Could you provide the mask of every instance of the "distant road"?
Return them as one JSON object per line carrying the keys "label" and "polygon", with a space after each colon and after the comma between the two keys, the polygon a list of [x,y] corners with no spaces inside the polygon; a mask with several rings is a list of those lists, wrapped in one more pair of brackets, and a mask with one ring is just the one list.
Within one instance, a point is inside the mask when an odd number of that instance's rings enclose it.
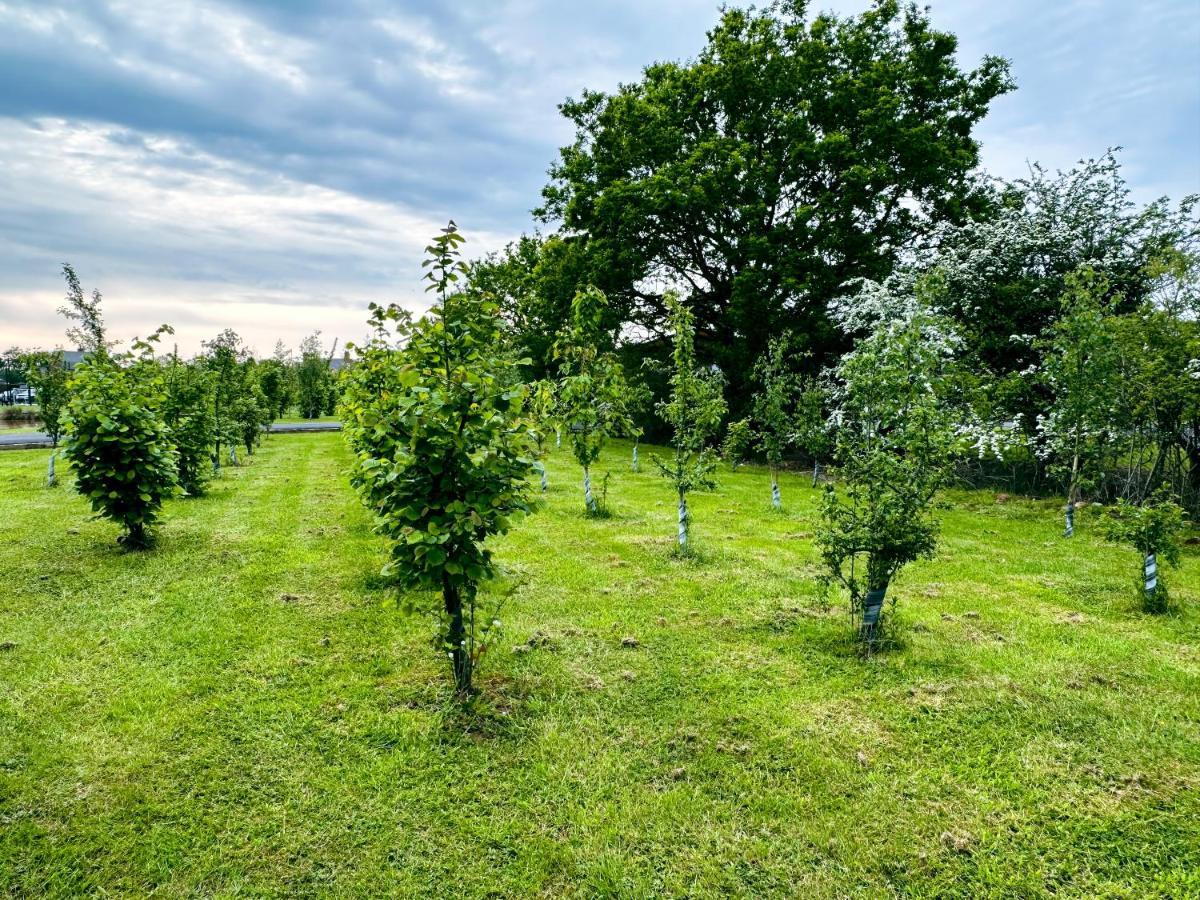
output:
{"label": "distant road", "polygon": [[[13,449],[34,449],[51,447],[51,440],[42,432],[0,433],[0,450]],[[300,423],[274,423],[269,428],[270,433],[291,433],[341,431],[340,422],[302,422]]]}

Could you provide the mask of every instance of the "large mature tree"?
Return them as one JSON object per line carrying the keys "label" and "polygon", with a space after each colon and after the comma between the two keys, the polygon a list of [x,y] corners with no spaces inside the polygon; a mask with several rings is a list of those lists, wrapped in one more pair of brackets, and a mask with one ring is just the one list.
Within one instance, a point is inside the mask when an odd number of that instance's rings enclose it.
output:
{"label": "large mature tree", "polygon": [[923,10],[882,0],[857,17],[808,16],[804,0],[783,0],[763,10],[727,9],[695,61],[652,64],[639,80],[610,95],[590,90],[560,106],[578,133],[553,167],[539,215],[546,221],[561,221],[564,233],[585,239],[595,268],[606,273],[605,289],[629,321],[659,332],[666,320],[665,288],[685,289],[696,318],[698,351],[724,369],[741,397],[755,358],[765,350],[770,337],[788,328],[806,336],[813,366],[824,364],[847,340],[826,321],[826,303],[856,277],[883,278],[900,253],[939,221],[958,220],[987,204],[986,194],[972,175],[980,156],[971,132],[993,99],[1011,89],[1006,60],[987,56],[976,70],[964,71],[956,63],[957,38],[934,29]]}

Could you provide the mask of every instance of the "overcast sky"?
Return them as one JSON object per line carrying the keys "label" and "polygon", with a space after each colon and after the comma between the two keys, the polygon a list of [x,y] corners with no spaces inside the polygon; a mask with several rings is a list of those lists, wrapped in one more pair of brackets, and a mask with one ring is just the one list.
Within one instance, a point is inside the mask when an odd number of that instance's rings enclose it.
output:
{"label": "overcast sky", "polygon": [[[428,235],[452,216],[466,233],[472,255],[501,245],[532,226],[530,214],[557,148],[572,136],[555,105],[584,88],[611,90],[652,61],[693,57],[719,15],[715,0],[458,0],[282,0],[206,2],[0,0],[0,346],[62,343],[60,264],[72,261],[87,288],[101,288],[113,337],[125,339],[170,321],[185,352],[229,326],[266,354],[279,337],[293,347],[314,328],[343,339],[361,336],[368,300],[422,305],[419,262]],[[959,35],[961,64],[972,67],[987,52],[1010,58],[1019,90],[997,101],[980,131],[985,167],[994,174],[1018,177],[1034,159],[1054,169],[1122,145],[1125,173],[1140,200],[1200,191],[1200,0],[933,0],[933,23]],[[813,6],[857,13],[867,4],[838,0]]]}

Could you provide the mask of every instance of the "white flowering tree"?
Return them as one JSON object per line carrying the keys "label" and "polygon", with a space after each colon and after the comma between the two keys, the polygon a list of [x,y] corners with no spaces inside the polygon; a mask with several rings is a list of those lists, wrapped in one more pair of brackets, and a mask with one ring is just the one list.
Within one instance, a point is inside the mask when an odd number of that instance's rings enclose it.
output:
{"label": "white flowering tree", "polygon": [[906,564],[935,552],[938,533],[932,502],[949,477],[956,442],[955,413],[949,401],[955,338],[950,324],[931,310],[930,301],[937,291],[936,280],[920,281],[912,293],[893,294],[878,284],[869,284],[837,312],[842,326],[853,332],[867,331],[852,352],[843,357],[833,374],[834,459],[840,479],[827,487],[816,537],[831,582],[839,583],[847,590],[860,638],[870,650],[884,635],[883,605],[890,582]]}

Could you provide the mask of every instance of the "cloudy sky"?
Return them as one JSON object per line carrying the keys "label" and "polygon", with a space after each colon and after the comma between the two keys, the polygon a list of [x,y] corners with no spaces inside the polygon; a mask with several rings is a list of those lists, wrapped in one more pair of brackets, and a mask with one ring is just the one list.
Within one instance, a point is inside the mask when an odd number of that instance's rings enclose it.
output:
{"label": "cloudy sky", "polygon": [[[584,88],[613,89],[651,61],[692,57],[717,17],[717,0],[458,0],[229,0],[222,2],[135,0],[0,0],[0,345],[57,345],[64,339],[55,310],[63,294],[59,266],[72,261],[88,289],[101,288],[114,338],[146,333],[163,321],[175,325],[181,350],[190,351],[225,327],[234,327],[263,353],[280,337],[291,346],[315,329],[345,339],[360,336],[368,300],[422,304],[419,263],[425,239],[450,216],[460,223],[474,252],[497,248],[532,225],[530,214],[557,148],[571,137],[555,105]],[[934,23],[959,35],[962,64],[972,66],[987,52],[1011,58],[1019,90],[998,101],[980,132],[986,167],[996,175],[1018,176],[1032,159],[1057,168],[1120,144],[1127,176],[1139,199],[1200,191],[1200,0],[931,0]],[[830,0],[815,7],[857,13],[865,0]]]}

